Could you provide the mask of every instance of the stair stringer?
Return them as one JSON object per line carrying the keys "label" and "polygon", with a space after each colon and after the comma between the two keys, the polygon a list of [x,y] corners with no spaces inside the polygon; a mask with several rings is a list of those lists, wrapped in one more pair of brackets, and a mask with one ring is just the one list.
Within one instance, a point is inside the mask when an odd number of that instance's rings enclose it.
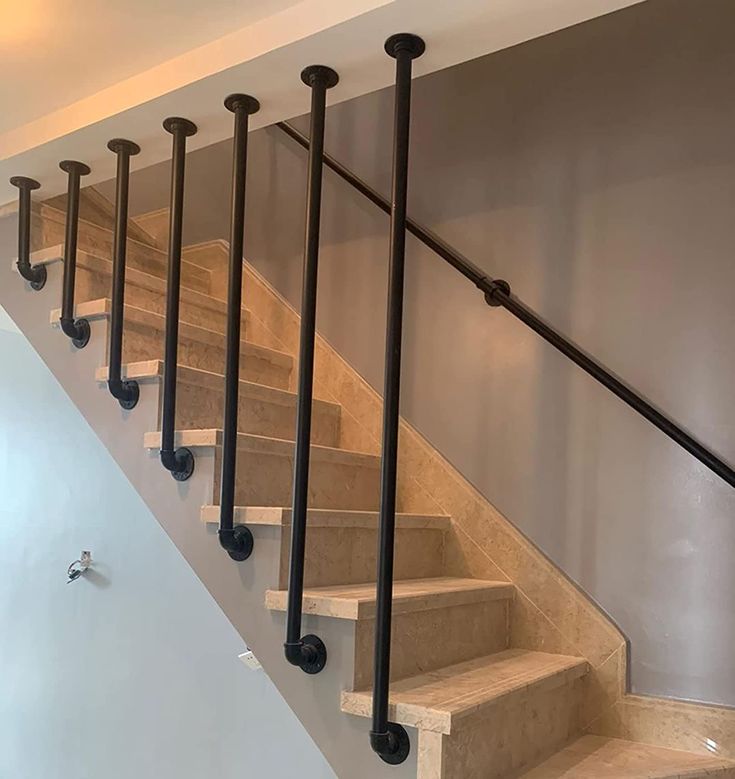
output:
{"label": "stair stringer", "polygon": [[[329,648],[329,664],[319,676],[309,676],[287,664],[283,656],[284,622],[282,615],[273,615],[264,607],[265,591],[278,582],[280,554],[280,529],[254,525],[255,551],[250,560],[239,564],[231,561],[220,547],[215,533],[200,520],[201,507],[212,502],[215,458],[214,450],[197,450],[196,470],[186,483],[178,483],[161,467],[158,457],[143,448],[144,433],[158,428],[159,384],[141,384],[141,398],[135,410],[126,413],[95,379],[95,371],[106,362],[107,320],[91,321],[91,339],[87,347],[77,351],[59,329],[49,325],[49,312],[57,306],[61,296],[62,262],[48,264],[48,281],[41,292],[31,291],[15,270],[14,247],[18,218],[11,214],[0,221],[0,302],[37,352],[214,599],[262,664],[264,669],[330,763],[337,776],[364,779],[416,776],[416,752],[400,767],[386,766],[370,751],[367,723],[340,713],[340,692],[351,687],[354,671],[354,626],[338,620],[319,621],[318,631]],[[316,630],[316,618],[305,618],[304,631]],[[233,656],[232,674],[246,672]]]}

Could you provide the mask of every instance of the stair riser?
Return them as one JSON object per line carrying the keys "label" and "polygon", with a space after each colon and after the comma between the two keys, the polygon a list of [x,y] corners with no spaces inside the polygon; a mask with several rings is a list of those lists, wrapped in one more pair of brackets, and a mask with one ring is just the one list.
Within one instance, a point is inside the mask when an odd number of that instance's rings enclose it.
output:
{"label": "stair riser", "polygon": [[[360,464],[344,464],[311,460],[308,506],[316,508],[336,508],[350,510],[377,510],[379,495],[379,469],[366,467]],[[236,505],[271,506],[289,506],[292,501],[293,456],[275,455],[239,450],[237,461],[237,475],[235,501]],[[218,447],[215,474],[221,474],[220,451]],[[219,495],[219,476],[216,476],[215,495]]]}
{"label": "stair riser", "polygon": [[[377,560],[377,530],[365,528],[317,528],[307,528],[305,575],[305,586],[310,587],[364,583],[376,580]],[[395,580],[435,577],[440,576],[443,571],[444,532],[438,530],[408,530],[396,529],[395,569]],[[280,589],[287,589],[290,542],[290,526],[284,526],[283,531],[281,558]]]}
{"label": "stair riser", "polygon": [[[241,388],[239,400],[239,431],[269,437],[294,440],[295,424],[295,404],[286,405],[250,397]],[[224,414],[224,391],[187,383],[180,381],[177,392],[177,425],[178,429],[221,428]],[[339,444],[339,417],[331,408],[315,401],[312,413],[312,443],[336,448]]]}
{"label": "stair riser", "polygon": [[[167,261],[160,251],[130,240],[127,247],[127,266],[162,278],[166,278]],[[80,221],[78,239],[78,249],[109,260],[112,256],[112,233],[95,225]],[[65,239],[65,223],[52,219],[35,216],[32,233],[34,237],[34,249],[63,244]],[[204,293],[210,293],[210,271],[182,260],[182,282],[191,288]]]}
{"label": "stair riser", "polygon": [[499,703],[490,709],[460,721],[452,734],[421,733],[417,779],[505,779],[538,764],[567,743],[579,733],[579,715],[581,695],[581,679],[557,685],[546,685],[540,688],[532,687]]}
{"label": "stair riser", "polygon": [[[162,359],[164,355],[164,331],[152,329],[148,326],[133,322],[126,322],[124,330],[123,349],[123,363],[157,359]],[[193,340],[180,333],[178,353],[178,360],[180,364],[220,374],[224,373],[225,361],[224,336],[220,345],[212,345]],[[257,383],[281,389],[288,389],[290,381],[290,370],[272,362],[258,355],[242,353],[240,360],[240,378]]]}
{"label": "stair riser", "polygon": [[[78,263],[75,288],[75,299],[77,303],[111,297],[111,264],[107,263],[110,272],[102,272],[90,269],[82,261]],[[180,320],[224,334],[226,327],[226,307],[224,301],[219,310],[199,305],[189,299],[188,290],[182,287],[180,298]],[[133,274],[127,274],[125,292],[125,304],[164,316],[166,308],[166,290],[157,291],[137,286]],[[245,339],[246,315],[244,310],[241,317],[242,337]]]}
{"label": "stair riser", "polygon": [[[395,681],[507,649],[509,638],[509,602],[504,600],[472,604],[465,604],[405,614],[393,614],[391,650],[391,679]],[[355,629],[355,689],[363,689],[372,685],[375,620],[359,620]]]}
{"label": "stair riser", "polygon": [[[180,317],[182,321],[224,333],[226,328],[226,305],[224,301],[216,307],[196,303],[197,294],[182,286],[180,294]],[[125,302],[129,305],[159,314],[164,315],[166,308],[166,295],[165,286],[159,290],[147,288],[136,284],[135,274],[129,274],[126,279]],[[111,296],[111,280],[110,273],[101,272],[85,268],[81,262],[77,269],[76,295],[77,301],[90,300]],[[244,338],[246,322],[246,312],[242,311],[241,325]]]}

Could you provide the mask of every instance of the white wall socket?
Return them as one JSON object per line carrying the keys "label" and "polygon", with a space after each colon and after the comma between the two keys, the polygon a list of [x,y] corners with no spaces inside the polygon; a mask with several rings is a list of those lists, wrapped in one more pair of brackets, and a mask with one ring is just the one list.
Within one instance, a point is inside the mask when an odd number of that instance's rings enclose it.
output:
{"label": "white wall socket", "polygon": [[243,653],[238,656],[241,661],[252,671],[259,670],[261,667],[261,665],[251,650],[247,649],[247,651]]}

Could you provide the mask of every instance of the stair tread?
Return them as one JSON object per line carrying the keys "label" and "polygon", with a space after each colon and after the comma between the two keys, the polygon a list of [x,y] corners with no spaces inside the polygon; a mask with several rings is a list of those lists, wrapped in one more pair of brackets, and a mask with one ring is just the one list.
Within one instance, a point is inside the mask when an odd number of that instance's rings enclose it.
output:
{"label": "stair tread", "polygon": [[[515,588],[509,582],[449,577],[397,580],[393,586],[393,615],[471,603],[512,598]],[[376,605],[376,582],[304,588],[303,613],[343,619],[356,620],[374,618]],[[287,600],[287,590],[269,590],[266,594],[266,606],[273,610],[285,611]]]}
{"label": "stair tread", "polygon": [[[532,687],[536,689],[549,685],[555,686],[578,678],[588,671],[587,661],[581,658],[517,649],[504,651],[391,683],[390,714],[392,720],[404,725],[449,734],[461,719],[491,706],[513,694],[522,693]],[[342,710],[347,713],[370,717],[372,712],[371,690],[342,692]]]}
{"label": "stair tread", "polygon": [[[179,335],[214,345],[223,346],[224,342],[224,334],[181,320],[179,324]],[[77,304],[74,311],[75,317],[94,318],[103,318],[110,315],[111,307],[111,300],[106,297]],[[165,330],[165,316],[140,308],[125,304],[125,319],[140,324],[148,324],[161,331]],[[290,368],[293,364],[293,357],[287,353],[246,341],[242,341],[242,351],[260,355],[272,362]],[[49,320],[52,325],[58,326],[61,309],[53,309],[50,315]]]}
{"label": "stair tread", "polygon": [[[379,514],[375,511],[324,509],[309,509],[307,513],[308,527],[363,528],[377,528]],[[291,524],[291,507],[264,507],[236,506],[235,511],[235,521],[243,524],[254,525],[287,526]],[[436,530],[448,530],[450,526],[450,518],[446,515],[396,513],[396,525],[397,529]],[[208,505],[201,508],[201,520],[208,523],[219,522],[219,505]]]}
{"label": "stair tread", "polygon": [[[39,264],[46,265],[64,261],[64,244],[56,244],[30,252],[29,258],[32,265]],[[146,253],[154,257],[165,266],[168,261],[168,257],[166,251],[150,244],[136,240],[129,236],[127,244],[135,244],[144,248]],[[77,250],[77,263],[84,256],[111,262],[111,257],[105,257],[80,247]],[[210,273],[207,269],[184,258],[182,251],[182,270],[187,267],[196,268],[199,273]],[[125,273],[134,272],[147,273],[138,268],[128,267]],[[110,233],[108,229],[98,225],[92,225],[97,229]],[[187,286],[182,279],[182,289]],[[159,278],[155,274],[145,274]]]}
{"label": "stair tread", "polygon": [[[312,444],[311,449],[311,461],[344,463],[372,468],[380,468],[380,457],[372,454]],[[253,453],[269,454],[292,457],[294,442],[289,440],[239,432],[238,437],[238,449],[245,449]],[[175,434],[175,447],[183,446],[191,448],[222,446],[223,430],[219,428],[203,429],[177,430]],[[144,447],[150,449],[160,448],[161,431],[151,431],[144,434]]]}
{"label": "stair tread", "polygon": [[[255,382],[240,379],[240,392],[254,399],[261,399],[288,405],[295,405],[298,397],[295,393]],[[185,383],[189,383],[218,390],[224,390],[224,376],[221,374],[180,364],[177,367],[177,380]],[[122,366],[122,374],[123,378],[141,381],[162,379],[165,361],[157,359],[127,363]],[[341,408],[339,404],[323,399],[315,398],[314,403],[319,405],[322,411],[339,414]],[[110,366],[102,366],[96,370],[95,377],[98,382],[107,381]]]}
{"label": "stair tread", "polygon": [[523,779],[620,779],[624,777],[635,777],[639,779],[654,779],[715,776],[722,775],[735,776],[735,763],[718,758],[600,736],[584,736],[558,752],[539,766],[523,775]]}
{"label": "stair tread", "polygon": [[[126,284],[156,292],[165,293],[167,286],[167,279],[146,272],[137,268],[127,267],[126,272]],[[183,278],[180,283],[180,292],[182,301],[193,303],[212,310],[224,310],[227,305],[227,301],[188,286]],[[111,260],[88,251],[79,249],[77,253],[77,267],[87,267],[94,271],[111,275],[113,270],[113,264]],[[31,264],[47,264],[62,260],[63,246],[57,246],[33,252],[30,257]]]}

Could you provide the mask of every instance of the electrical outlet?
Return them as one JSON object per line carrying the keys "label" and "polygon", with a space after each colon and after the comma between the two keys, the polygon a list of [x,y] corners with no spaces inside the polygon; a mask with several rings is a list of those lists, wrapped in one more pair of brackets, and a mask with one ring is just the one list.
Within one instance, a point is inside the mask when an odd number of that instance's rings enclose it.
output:
{"label": "electrical outlet", "polygon": [[253,671],[261,669],[261,665],[251,650],[247,648],[247,651],[243,653],[238,656],[241,661],[251,670]]}

